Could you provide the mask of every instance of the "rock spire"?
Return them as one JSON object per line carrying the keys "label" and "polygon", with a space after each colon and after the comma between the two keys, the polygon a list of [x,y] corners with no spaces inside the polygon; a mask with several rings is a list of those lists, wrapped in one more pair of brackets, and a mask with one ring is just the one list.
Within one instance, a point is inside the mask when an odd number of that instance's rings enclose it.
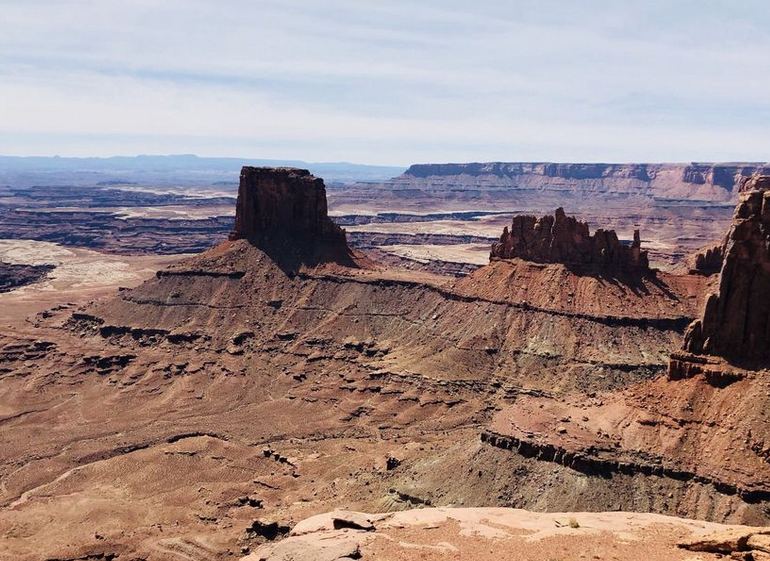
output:
{"label": "rock spire", "polygon": [[770,176],[757,175],[744,180],[740,187],[739,200],[723,249],[723,261],[718,291],[708,297],[702,318],[692,323],[685,334],[684,351],[696,355],[712,355],[724,358],[732,362],[760,365],[770,363]]}
{"label": "rock spire", "polygon": [[518,258],[530,261],[545,263],[560,263],[604,271],[647,271],[649,267],[647,252],[641,250],[641,243],[638,229],[634,234],[634,239],[631,245],[625,245],[618,238],[614,230],[597,229],[594,234],[590,234],[588,224],[566,215],[563,209],[559,207],[554,214],[539,218],[530,215],[514,216],[510,229],[506,227],[498,242],[492,245],[490,260]]}

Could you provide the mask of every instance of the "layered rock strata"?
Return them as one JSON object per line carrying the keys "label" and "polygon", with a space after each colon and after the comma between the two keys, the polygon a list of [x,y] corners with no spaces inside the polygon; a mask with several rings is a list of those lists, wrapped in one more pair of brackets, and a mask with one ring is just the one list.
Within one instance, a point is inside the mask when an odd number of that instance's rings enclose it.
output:
{"label": "layered rock strata", "polygon": [[755,176],[743,182],[740,188],[740,199],[724,247],[724,255],[718,292],[708,296],[702,318],[693,322],[685,334],[683,353],[673,355],[670,368],[670,377],[675,379],[689,376],[703,370],[702,365],[714,362],[713,357],[724,359],[730,363],[759,369],[770,363],[770,176]]}
{"label": "layered rock strata", "polygon": [[647,252],[641,250],[641,242],[638,229],[634,233],[634,240],[630,246],[623,244],[613,230],[598,229],[594,234],[590,234],[588,225],[572,217],[567,216],[562,208],[558,208],[553,216],[548,215],[540,218],[529,215],[514,217],[510,229],[506,227],[498,242],[493,244],[490,256],[490,260],[519,258],[529,261],[544,263],[560,263],[602,270],[623,271],[648,271],[649,267]]}
{"label": "layered rock strata", "polygon": [[392,180],[394,186],[429,186],[433,189],[444,187],[455,188],[460,184],[480,187],[537,190],[557,189],[561,191],[580,193],[592,193],[635,194],[653,197],[657,199],[679,199],[721,201],[733,200],[738,190],[741,179],[757,173],[770,173],[770,166],[766,163],[700,163],[678,164],[645,163],[623,164],[601,163],[511,162],[488,162],[482,163],[414,164],[401,176]]}
{"label": "layered rock strata", "polygon": [[23,286],[37,282],[44,278],[54,269],[54,265],[36,265],[14,264],[0,262],[0,293],[7,292]]}

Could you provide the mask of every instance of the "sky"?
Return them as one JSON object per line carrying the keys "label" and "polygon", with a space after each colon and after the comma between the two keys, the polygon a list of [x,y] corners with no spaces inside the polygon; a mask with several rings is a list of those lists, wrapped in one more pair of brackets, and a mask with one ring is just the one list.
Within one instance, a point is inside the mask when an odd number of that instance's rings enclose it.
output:
{"label": "sky", "polygon": [[200,155],[404,165],[419,162],[507,161],[603,161],[608,162],[769,161],[770,153],[770,2],[763,0],[572,0],[505,1],[297,0],[0,0],[0,154],[83,156],[194,153]]}

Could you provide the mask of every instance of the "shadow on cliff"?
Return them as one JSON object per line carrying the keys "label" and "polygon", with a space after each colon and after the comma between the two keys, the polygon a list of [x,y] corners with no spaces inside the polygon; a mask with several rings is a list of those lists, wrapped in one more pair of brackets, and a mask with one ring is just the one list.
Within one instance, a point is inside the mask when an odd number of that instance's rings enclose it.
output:
{"label": "shadow on cliff", "polygon": [[250,238],[246,240],[268,256],[274,264],[291,278],[303,269],[314,268],[324,265],[334,265],[347,268],[360,269],[365,264],[366,259],[349,248],[347,244],[336,239],[328,240],[321,238],[303,238],[281,237],[282,238],[260,239]]}
{"label": "shadow on cliff", "polygon": [[591,277],[602,283],[610,284],[631,291],[638,296],[646,296],[650,295],[649,285],[653,285],[657,288],[667,297],[673,300],[679,300],[678,296],[670,289],[666,283],[657,276],[657,270],[653,269],[639,270],[607,269],[596,268],[573,264],[563,265],[574,275],[582,277]]}

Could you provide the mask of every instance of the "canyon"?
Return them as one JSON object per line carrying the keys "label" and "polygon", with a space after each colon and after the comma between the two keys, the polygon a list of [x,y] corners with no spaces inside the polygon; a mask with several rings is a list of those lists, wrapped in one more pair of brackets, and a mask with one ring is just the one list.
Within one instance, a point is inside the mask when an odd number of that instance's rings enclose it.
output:
{"label": "canyon", "polygon": [[[0,334],[0,534],[8,559],[302,559],[398,559],[465,552],[518,548],[544,560],[555,547],[604,555],[626,546],[624,531],[633,531],[650,559],[693,559],[689,546],[714,532],[743,532],[734,545],[699,549],[702,560],[732,553],[763,558],[761,530],[770,520],[766,359],[766,177],[750,176],[762,166],[467,165],[415,166],[388,185],[351,187],[343,193],[302,169],[243,167],[238,185],[235,220],[200,254],[164,261],[146,281],[4,318],[12,328]],[[557,206],[492,216],[497,235],[470,238],[485,250],[488,261],[454,275],[437,266],[402,267],[399,260],[349,244],[355,226],[410,224],[406,207],[393,216],[346,213],[364,188],[374,189],[380,205],[410,198],[401,192],[379,201],[379,194],[404,183],[443,190],[458,176],[470,176],[486,190],[512,178],[553,178],[568,191],[637,189],[633,197],[707,200],[705,214],[738,200],[736,216],[700,245],[726,240],[676,269],[656,267],[638,219],[623,222],[630,236],[619,236],[610,222],[593,227]],[[446,213],[430,223],[456,219],[453,192]],[[551,204],[553,192],[532,206]],[[733,350],[753,361],[736,362]],[[648,515],[600,511],[642,511]]]}
{"label": "canyon", "polygon": [[[313,169],[331,173],[335,179],[327,185],[330,217],[348,231],[348,243],[396,266],[441,273],[466,274],[479,266],[512,214],[546,214],[561,206],[593,228],[615,229],[621,240],[631,240],[635,229],[645,232],[645,244],[654,266],[671,270],[681,267],[692,254],[719,243],[729,225],[737,194],[737,179],[769,168],[767,163],[614,164],[520,163],[489,163],[467,164],[414,164],[398,176],[393,168],[317,164]],[[29,239],[128,255],[149,255],[199,252],[226,238],[231,231],[240,168],[236,160],[169,156],[133,159],[0,159],[0,238]],[[454,246],[466,246],[459,253]]]}

